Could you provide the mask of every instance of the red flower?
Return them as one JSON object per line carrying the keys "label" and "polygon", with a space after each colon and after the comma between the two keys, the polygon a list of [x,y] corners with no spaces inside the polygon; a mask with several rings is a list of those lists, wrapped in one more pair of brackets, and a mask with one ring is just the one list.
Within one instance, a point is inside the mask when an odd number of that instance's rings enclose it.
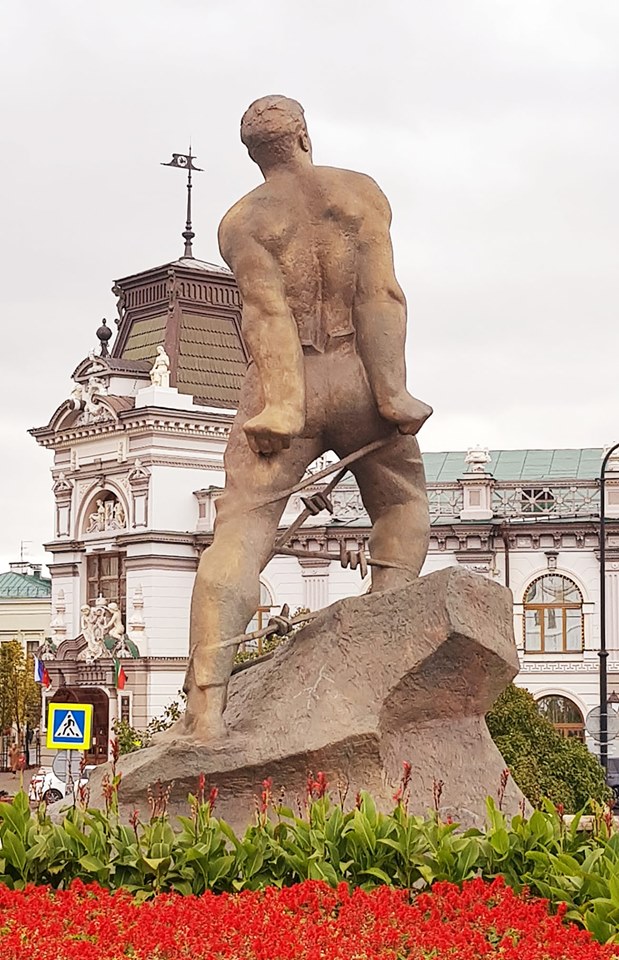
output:
{"label": "red flower", "polygon": [[370,891],[351,889],[341,882],[336,889],[312,880],[284,889],[246,890],[239,894],[205,894],[200,898],[163,893],[151,901],[137,903],[126,890],[111,891],[75,880],[67,891],[31,886],[20,892],[0,885],[0,956],[5,960],[120,960],[123,956],[139,960],[307,960],[423,960],[482,960],[494,957],[504,960],[611,960],[618,956],[617,947],[597,945],[587,933],[564,921],[564,909],[552,916],[545,901],[517,895],[499,879],[490,884],[476,878],[460,887],[438,882],[430,891],[411,898],[410,892],[383,886]]}

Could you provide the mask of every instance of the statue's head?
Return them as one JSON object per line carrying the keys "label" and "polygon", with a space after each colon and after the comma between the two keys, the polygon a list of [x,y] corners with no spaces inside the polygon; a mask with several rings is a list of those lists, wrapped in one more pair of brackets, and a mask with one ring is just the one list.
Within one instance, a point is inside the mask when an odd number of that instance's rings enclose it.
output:
{"label": "statue's head", "polygon": [[250,157],[259,165],[262,170],[276,166],[284,166],[301,157],[311,162],[311,143],[308,133],[303,108],[298,102],[280,95],[272,95],[259,99],[252,103],[243,116],[241,122],[241,140],[247,147]]}
{"label": "statue's head", "polygon": [[118,605],[114,602],[113,601],[108,603],[108,610],[115,611],[119,609]]}

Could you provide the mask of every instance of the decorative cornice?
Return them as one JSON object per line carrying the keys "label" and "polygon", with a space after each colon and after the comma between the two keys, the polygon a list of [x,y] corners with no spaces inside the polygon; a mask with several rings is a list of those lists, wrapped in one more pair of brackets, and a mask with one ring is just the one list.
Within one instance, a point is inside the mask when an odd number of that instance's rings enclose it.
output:
{"label": "decorative cornice", "polygon": [[328,569],[331,563],[335,560],[339,562],[339,555],[335,555],[333,560],[328,559],[306,558],[297,558],[299,564],[303,569],[302,575],[305,576],[311,575],[313,571],[318,570],[323,571]]}
{"label": "decorative cornice", "polygon": [[197,406],[191,410],[171,411],[166,408],[149,407],[120,412],[118,422],[106,420],[92,422],[88,424],[72,425],[70,429],[64,429],[57,432],[48,427],[34,428],[29,431],[41,446],[55,449],[98,436],[121,432],[130,436],[153,432],[175,436],[184,435],[189,436],[193,435],[206,436],[213,439],[227,440],[234,415],[224,413],[216,414]]}
{"label": "decorative cornice", "polygon": [[[559,673],[599,673],[599,664],[595,661],[583,660],[573,661],[571,660],[563,662],[557,661],[540,661],[528,662],[525,660],[521,664],[521,668],[520,672],[528,674],[535,673],[542,673],[546,674]],[[619,673],[619,661],[613,661],[608,663],[608,673]]]}
{"label": "decorative cornice", "polygon": [[195,545],[195,534],[168,530],[146,530],[142,529],[134,532],[125,532],[119,535],[115,538],[115,542],[118,547],[122,547],[139,543],[148,543],[152,542],[165,543],[174,543],[191,545]]}
{"label": "decorative cornice", "polygon": [[198,567],[199,557],[180,557],[172,555],[162,555],[153,553],[149,553],[136,557],[127,557],[125,560],[125,566],[127,571],[145,570],[187,570],[195,573]]}
{"label": "decorative cornice", "polygon": [[57,563],[52,562],[48,565],[52,579],[60,577],[78,577],[80,570],[79,562],[71,562],[65,563],[61,562]]}

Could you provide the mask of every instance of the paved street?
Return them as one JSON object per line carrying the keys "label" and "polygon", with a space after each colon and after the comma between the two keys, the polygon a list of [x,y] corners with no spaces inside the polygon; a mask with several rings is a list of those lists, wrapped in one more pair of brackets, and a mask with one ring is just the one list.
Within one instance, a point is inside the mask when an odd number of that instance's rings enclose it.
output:
{"label": "paved street", "polygon": [[[20,782],[20,777],[18,774],[15,778],[10,772],[0,772],[0,791],[5,791],[12,797],[19,788]],[[31,778],[37,768],[32,768],[23,772],[23,780],[24,788],[27,790]]]}

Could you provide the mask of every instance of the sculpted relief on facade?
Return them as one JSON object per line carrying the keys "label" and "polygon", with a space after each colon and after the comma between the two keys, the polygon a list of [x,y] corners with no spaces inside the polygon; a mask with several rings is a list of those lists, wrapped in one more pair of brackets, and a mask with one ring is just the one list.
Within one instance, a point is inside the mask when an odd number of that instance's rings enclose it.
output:
{"label": "sculpted relief on facade", "polygon": [[85,604],[81,607],[80,618],[81,631],[87,644],[83,651],[79,654],[78,659],[91,663],[97,660],[106,653],[115,657],[134,657],[137,652],[132,649],[134,645],[129,642],[125,632],[125,627],[120,609],[116,602],[107,600],[100,596],[93,605]]}
{"label": "sculpted relief on facade", "polygon": [[127,518],[123,504],[116,497],[104,499],[100,498],[96,500],[96,509],[91,512],[87,517],[86,522],[85,533],[94,533],[110,531],[117,531],[126,529],[127,523]]}

